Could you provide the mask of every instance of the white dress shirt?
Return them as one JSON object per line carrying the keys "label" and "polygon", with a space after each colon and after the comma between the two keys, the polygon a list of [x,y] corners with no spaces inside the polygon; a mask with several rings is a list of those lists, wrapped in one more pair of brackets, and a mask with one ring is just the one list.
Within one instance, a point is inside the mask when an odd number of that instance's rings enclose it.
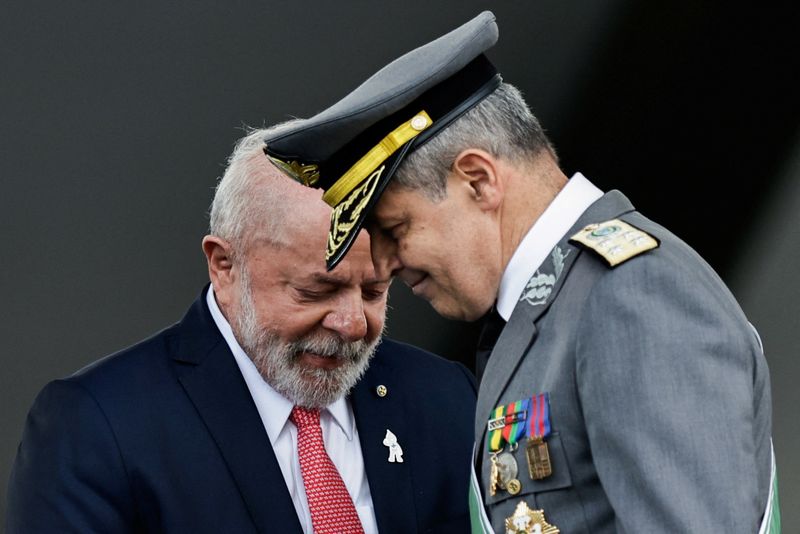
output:
{"label": "white dress shirt", "polygon": [[[288,419],[294,404],[278,393],[264,381],[254,364],[239,345],[228,322],[217,305],[211,286],[207,293],[206,299],[213,319],[231,350],[241,371],[269,438],[302,527],[306,534],[314,534],[297,451],[297,429]],[[326,451],[339,472],[353,501],[366,534],[377,534],[378,529],[352,407],[347,399],[341,398],[321,411],[321,423]]]}
{"label": "white dress shirt", "polygon": [[508,321],[528,282],[553,249],[589,206],[603,196],[603,192],[595,186],[580,173],[576,173],[567,183],[531,227],[516,249],[503,274],[499,288],[496,308],[502,319]]}

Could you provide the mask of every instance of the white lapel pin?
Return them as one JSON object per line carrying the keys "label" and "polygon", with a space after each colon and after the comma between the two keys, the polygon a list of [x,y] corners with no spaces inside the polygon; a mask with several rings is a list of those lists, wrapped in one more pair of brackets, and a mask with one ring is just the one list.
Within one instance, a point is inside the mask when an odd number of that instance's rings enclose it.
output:
{"label": "white lapel pin", "polygon": [[398,463],[403,463],[403,453],[402,449],[397,440],[397,438],[394,433],[387,429],[383,444],[389,448],[389,454],[388,461],[391,463],[397,462]]}

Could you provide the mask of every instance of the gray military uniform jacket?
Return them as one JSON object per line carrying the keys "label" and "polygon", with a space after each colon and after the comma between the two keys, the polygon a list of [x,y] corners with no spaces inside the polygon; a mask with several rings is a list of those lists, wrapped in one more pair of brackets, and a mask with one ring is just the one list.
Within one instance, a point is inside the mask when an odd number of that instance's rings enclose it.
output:
{"label": "gray military uniform jacket", "polygon": [[[485,509],[496,533],[506,532],[505,522],[522,500],[532,509],[543,509],[546,521],[564,533],[757,532],[769,491],[771,458],[771,403],[768,370],[758,337],[728,289],[697,253],[670,232],[639,214],[622,194],[613,190],[589,207],[529,282],[491,354],[480,388],[476,417],[477,470],[483,491]],[[487,445],[487,422],[494,407],[549,392],[551,433],[547,439],[553,474],[539,481],[529,478],[524,440],[514,454],[519,468],[520,493],[514,495],[502,490],[490,496],[490,456]],[[588,224],[618,218],[660,240],[660,246],[610,268],[597,253],[570,242],[568,238]]]}

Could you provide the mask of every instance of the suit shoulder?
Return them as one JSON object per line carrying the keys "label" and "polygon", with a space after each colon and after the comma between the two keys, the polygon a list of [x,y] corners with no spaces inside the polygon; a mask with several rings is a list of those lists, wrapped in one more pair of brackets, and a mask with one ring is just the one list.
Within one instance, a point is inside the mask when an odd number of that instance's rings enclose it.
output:
{"label": "suit shoulder", "polygon": [[385,357],[395,360],[407,363],[414,362],[415,364],[446,368],[461,365],[456,362],[454,362],[421,348],[410,344],[392,339],[387,337],[383,337],[379,346],[378,351]]}
{"label": "suit shoulder", "polygon": [[160,374],[157,370],[165,370],[168,366],[168,356],[175,332],[175,326],[171,326],[155,334],[128,347],[99,359],[82,368],[63,380],[77,384],[86,390],[95,392],[116,389],[137,388],[149,382],[148,388],[152,388],[157,382]]}
{"label": "suit shoulder", "polygon": [[703,289],[728,292],[727,287],[713,268],[687,243],[666,228],[637,212],[631,212],[620,219],[651,236],[658,242],[658,246],[641,254],[610,271],[616,271],[614,278],[624,279],[642,277],[651,280],[655,277],[663,280],[673,280],[676,284],[685,279],[698,281]]}
{"label": "suit shoulder", "polygon": [[412,375],[414,380],[437,380],[443,378],[449,380],[465,380],[474,387],[474,376],[465,366],[458,362],[452,361],[410,344],[384,337],[376,354],[376,358],[380,358],[381,364],[392,368],[401,373]]}
{"label": "suit shoulder", "polygon": [[751,329],[744,314],[735,297],[720,276],[693,248],[667,229],[634,211],[623,218],[659,239],[659,247],[612,268],[603,267],[599,262],[592,260],[592,271],[598,275],[591,283],[591,288],[585,298],[584,312],[588,314],[590,309],[599,314],[602,310],[636,310],[637,319],[653,326],[654,331],[663,329],[667,322],[685,321],[693,316],[699,324],[717,324],[719,332],[728,332],[728,337],[734,337],[733,332],[738,332],[738,337],[748,344],[751,337]]}
{"label": "suit shoulder", "polygon": [[[627,280],[645,278],[650,280],[654,277],[664,280],[678,281],[686,278],[701,281],[711,290],[719,290],[728,291],[723,281],[710,265],[689,245],[665,227],[649,219],[635,210],[625,214],[616,219],[585,227],[569,240],[584,250],[590,250],[588,256],[605,272],[600,279],[604,284],[618,282],[623,284]],[[613,264],[608,258],[604,258],[596,248],[602,248],[612,242],[605,243],[602,239],[589,240],[586,232],[595,226],[600,226],[602,235],[607,231],[616,234],[618,240],[625,240],[629,238],[639,239],[638,235],[642,234],[653,241],[648,244],[641,244],[641,248]],[[576,240],[574,236],[583,235],[583,241],[592,241],[592,247]],[[610,226],[615,227],[610,230],[602,230]]]}

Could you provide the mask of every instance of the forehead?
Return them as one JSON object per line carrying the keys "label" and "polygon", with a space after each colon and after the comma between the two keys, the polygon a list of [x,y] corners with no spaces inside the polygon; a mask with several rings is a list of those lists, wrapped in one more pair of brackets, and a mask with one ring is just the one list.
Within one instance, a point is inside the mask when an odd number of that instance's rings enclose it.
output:
{"label": "forehead", "polygon": [[394,219],[399,219],[406,218],[417,211],[430,201],[419,191],[401,187],[391,184],[385,190],[378,201],[371,215],[374,220],[379,222]]}
{"label": "forehead", "polygon": [[317,280],[326,280],[333,283],[346,284],[368,284],[378,282],[371,256],[369,239],[366,232],[361,232],[355,243],[340,263],[331,271],[327,271],[324,262],[314,271],[313,277]]}
{"label": "forehead", "polygon": [[277,250],[268,248],[260,251],[259,262],[268,268],[272,267],[278,271],[273,273],[282,280],[299,285],[329,284],[342,285],[360,285],[378,282],[370,254],[369,238],[366,232],[362,232],[344,259],[331,271],[327,271],[324,256],[324,248],[315,239],[310,242],[300,241],[293,241],[291,245]]}

